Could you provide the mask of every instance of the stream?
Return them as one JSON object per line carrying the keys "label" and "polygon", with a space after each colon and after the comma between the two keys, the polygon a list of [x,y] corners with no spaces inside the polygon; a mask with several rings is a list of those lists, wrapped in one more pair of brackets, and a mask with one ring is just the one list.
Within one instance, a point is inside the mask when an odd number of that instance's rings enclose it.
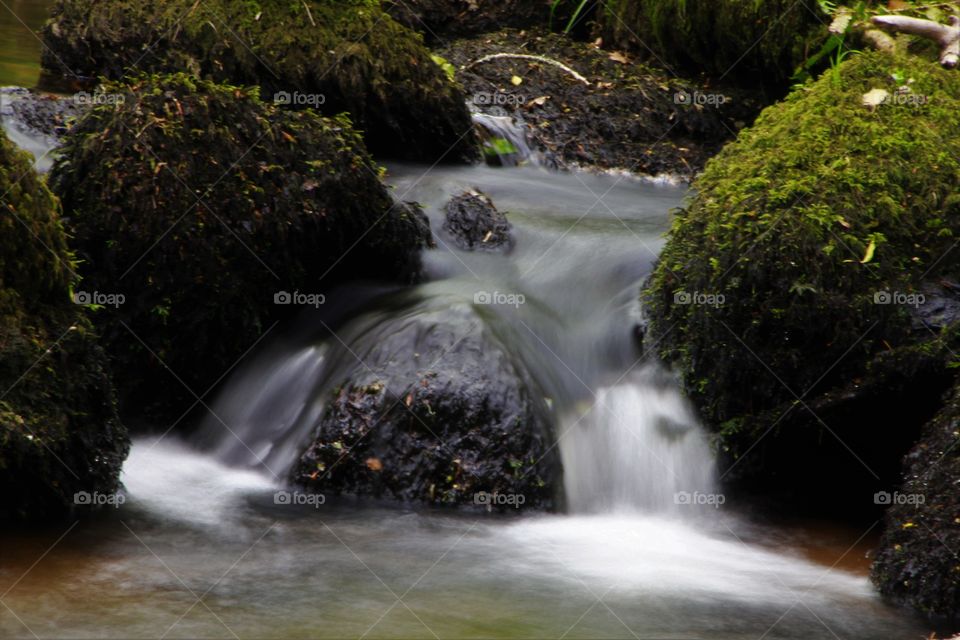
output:
{"label": "stream", "polygon": [[[682,203],[686,187],[637,177],[553,172],[528,164],[509,168],[390,165],[387,178],[398,198],[422,202],[441,245],[424,256],[428,282],[403,292],[367,283],[327,293],[327,303],[279,332],[232,374],[211,405],[212,413],[187,441],[157,425],[154,435],[137,437],[123,471],[123,503],[92,517],[54,527],[0,530],[0,638],[340,638],[344,637],[583,638],[610,637],[683,640],[833,639],[892,640],[924,637],[925,626],[881,602],[868,582],[866,557],[876,531],[815,523],[782,527],[758,522],[727,501],[718,486],[709,439],[670,375],[643,359],[632,329],[642,316],[637,291],[662,246],[670,209]],[[369,348],[399,318],[423,317],[468,308],[532,374],[557,423],[567,509],[561,514],[520,515],[441,509],[335,496],[305,506],[276,503],[331,389],[340,383],[345,354]],[[514,225],[515,248],[507,255],[451,250],[440,231],[443,203],[467,188],[485,192]],[[0,7],[0,85],[34,86],[39,76],[39,41],[27,30],[41,26],[49,1],[13,1]],[[508,122],[487,119],[486,125],[523,152],[527,147]],[[49,140],[17,140],[40,157]],[[319,321],[332,328],[337,339],[313,330]]]}
{"label": "stream", "polygon": [[[675,499],[680,490],[718,497],[709,442],[670,376],[642,360],[632,334],[638,288],[662,244],[670,209],[683,201],[684,188],[627,177],[552,172],[529,166],[509,169],[392,165],[387,178],[399,198],[423,202],[435,230],[440,229],[440,208],[450,195],[472,187],[485,191],[513,223],[516,245],[510,255],[472,254],[440,247],[426,255],[429,282],[400,294],[371,287],[330,294],[326,307],[338,310],[337,341],[301,331],[265,347],[233,374],[210,407],[216,415],[187,443],[168,435],[137,438],[123,473],[126,502],[96,518],[46,531],[7,531],[0,534],[1,637],[139,638],[510,637],[616,637],[726,640],[767,638],[884,640],[921,637],[923,627],[879,601],[866,578],[861,531],[845,531],[827,546],[814,528],[801,534],[758,524],[721,505],[689,505]],[[535,375],[558,417],[568,513],[518,516],[438,509],[330,496],[321,505],[275,505],[275,495],[320,409],[318,392],[337,381],[334,351],[343,343],[357,349],[377,337],[377,327],[398,314],[417,314],[470,304]],[[482,291],[524,294],[524,304],[478,305],[475,296]],[[361,293],[365,303],[353,310],[345,301]]]}

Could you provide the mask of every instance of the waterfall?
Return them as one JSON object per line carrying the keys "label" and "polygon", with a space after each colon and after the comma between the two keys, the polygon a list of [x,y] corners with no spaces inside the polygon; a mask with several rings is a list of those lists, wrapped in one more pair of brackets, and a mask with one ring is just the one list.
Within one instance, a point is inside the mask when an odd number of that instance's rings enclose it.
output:
{"label": "waterfall", "polygon": [[565,486],[570,509],[575,512],[645,512],[683,514],[702,512],[705,507],[719,506],[723,499],[714,489],[715,467],[713,457],[704,434],[690,408],[675,385],[659,380],[656,369],[651,365],[633,379],[598,389],[593,407],[564,421],[560,445],[564,466]]}
{"label": "waterfall", "polygon": [[481,137],[484,141],[485,152],[488,156],[496,156],[499,164],[503,166],[515,166],[523,162],[537,166],[541,166],[545,163],[541,153],[530,146],[528,139],[526,126],[509,116],[500,116],[477,112],[473,112],[472,118],[475,125],[482,130]]}

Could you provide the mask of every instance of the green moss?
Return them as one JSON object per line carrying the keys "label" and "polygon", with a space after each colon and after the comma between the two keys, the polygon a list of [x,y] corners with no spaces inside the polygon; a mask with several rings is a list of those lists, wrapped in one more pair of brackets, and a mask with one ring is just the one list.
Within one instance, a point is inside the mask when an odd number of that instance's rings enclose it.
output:
{"label": "green moss", "polygon": [[301,306],[273,303],[277,292],[322,294],[346,277],[376,277],[410,281],[417,274],[419,250],[430,241],[429,231],[417,210],[393,202],[359,136],[346,117],[324,118],[310,111],[284,111],[260,101],[257,89],[221,85],[180,75],[142,77],[125,84],[106,84],[102,90],[121,99],[96,107],[74,126],[52,171],[49,183],[63,201],[69,229],[80,257],[85,291],[125,295],[125,303],[99,311],[105,342],[117,368],[120,388],[131,410],[155,403],[163,418],[175,419],[219,379],[274,321],[296,312]]}
{"label": "green moss", "polygon": [[[875,351],[895,347],[909,340],[910,309],[907,304],[874,304],[886,294],[911,295],[921,281],[954,271],[958,255],[950,252],[960,227],[955,205],[960,159],[960,78],[927,59],[873,53],[857,56],[841,66],[839,87],[829,76],[794,92],[787,100],[766,110],[754,125],[708,164],[686,209],[677,212],[668,242],[645,294],[652,319],[651,336],[666,359],[676,363],[705,416],[713,425],[750,417],[857,375]],[[902,103],[865,107],[862,96],[873,89],[898,90],[897,76],[910,87]],[[723,305],[681,304],[677,293],[724,295]]]}
{"label": "green moss", "polygon": [[44,66],[52,72],[117,79],[136,71],[187,72],[220,82],[260,85],[266,98],[282,91],[294,95],[322,95],[320,108],[329,115],[348,110],[373,151],[405,158],[452,160],[476,155],[470,120],[460,91],[431,59],[419,36],[395,22],[380,9],[377,0],[326,0],[262,2],[231,0],[174,0],[157,3],[149,0],[62,0],[53,8],[53,18],[44,31]]}
{"label": "green moss", "polygon": [[617,46],[630,46],[660,62],[693,72],[712,76],[737,78],[749,81],[781,84],[788,80],[799,65],[818,49],[825,36],[829,18],[824,15],[816,0],[686,0],[611,0],[598,13],[602,32],[608,42]]}
{"label": "green moss", "polygon": [[57,517],[72,508],[75,491],[110,493],[117,489],[120,467],[128,448],[127,435],[117,417],[113,391],[105,366],[106,359],[81,308],[70,300],[74,263],[60,222],[58,202],[34,173],[29,156],[16,148],[0,134],[0,295],[0,520]]}

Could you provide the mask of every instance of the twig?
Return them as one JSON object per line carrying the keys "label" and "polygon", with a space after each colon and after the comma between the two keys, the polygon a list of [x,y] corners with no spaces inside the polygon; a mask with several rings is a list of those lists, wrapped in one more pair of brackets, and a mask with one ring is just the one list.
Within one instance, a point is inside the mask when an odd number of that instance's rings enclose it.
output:
{"label": "twig", "polygon": [[577,80],[589,86],[591,85],[590,81],[573,69],[566,65],[556,60],[537,55],[523,54],[499,53],[482,57],[468,64],[465,68],[470,68],[476,65],[497,59],[520,59],[539,62],[552,65],[558,67],[572,76]]}
{"label": "twig", "polygon": [[316,27],[316,23],[308,6],[306,0],[301,0],[306,12],[312,26]]}
{"label": "twig", "polygon": [[955,15],[949,17],[949,25],[944,25],[934,21],[903,16],[894,16],[886,15],[873,17],[872,22],[877,25],[894,31],[915,35],[930,39],[938,43],[941,48],[940,64],[944,67],[950,69],[957,67],[960,62],[960,17]]}

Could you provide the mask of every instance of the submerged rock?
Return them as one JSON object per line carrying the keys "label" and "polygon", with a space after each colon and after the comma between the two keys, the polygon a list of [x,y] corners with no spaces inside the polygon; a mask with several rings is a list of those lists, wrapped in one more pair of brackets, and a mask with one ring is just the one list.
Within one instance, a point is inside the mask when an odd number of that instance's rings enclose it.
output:
{"label": "submerged rock", "polygon": [[468,250],[509,251],[513,245],[511,226],[505,215],[496,209],[492,201],[480,191],[467,191],[451,199],[444,207],[445,215],[443,229],[457,248]]}
{"label": "submerged rock", "polygon": [[307,449],[293,471],[293,480],[314,491],[391,497],[402,501],[535,509],[557,508],[560,477],[559,455],[550,431],[549,412],[528,374],[468,306],[404,314],[364,331],[366,349],[352,343],[350,355],[340,355],[357,364],[349,366],[342,385],[333,393]]}
{"label": "submerged rock", "polygon": [[118,79],[130,72],[188,72],[214,81],[261,86],[264,96],[293,107],[313,107],[331,116],[348,111],[373,152],[400,158],[452,161],[476,156],[476,146],[462,94],[430,56],[419,36],[392,20],[374,0],[338,0],[262,3],[227,0],[167,0],[161,3],[148,0],[59,0],[52,10],[52,21],[43,29],[43,65],[52,73]]}
{"label": "submerged rock", "polygon": [[0,429],[0,521],[47,519],[65,515],[77,504],[101,504],[99,496],[110,500],[118,489],[120,468],[129,448],[127,433],[118,419],[113,388],[107,370],[106,359],[82,307],[71,300],[71,288],[76,285],[74,256],[69,252],[60,219],[58,202],[34,172],[28,154],[18,150],[0,132],[0,262]]}
{"label": "submerged rock", "polygon": [[885,531],[872,570],[872,578],[883,594],[932,616],[955,620],[960,611],[960,559],[955,551],[960,547],[960,419],[960,387],[955,387],[950,393],[946,404],[932,421],[925,426],[922,438],[906,457],[904,463],[904,483],[896,492],[879,492],[875,498],[882,504],[890,505],[885,518]]}
{"label": "submerged rock", "polygon": [[114,360],[125,409],[152,407],[171,422],[196,403],[276,321],[294,313],[304,304],[322,304],[326,288],[346,278],[368,277],[410,281],[418,275],[420,250],[432,240],[426,220],[419,208],[392,201],[360,139],[345,117],[328,119],[307,111],[283,111],[260,101],[256,89],[220,85],[177,75],[144,77],[125,84],[107,84],[102,91],[119,99],[96,107],[73,127],[50,177],[51,186],[63,202],[69,231],[75,239],[86,294],[112,295],[99,315],[106,347]]}

